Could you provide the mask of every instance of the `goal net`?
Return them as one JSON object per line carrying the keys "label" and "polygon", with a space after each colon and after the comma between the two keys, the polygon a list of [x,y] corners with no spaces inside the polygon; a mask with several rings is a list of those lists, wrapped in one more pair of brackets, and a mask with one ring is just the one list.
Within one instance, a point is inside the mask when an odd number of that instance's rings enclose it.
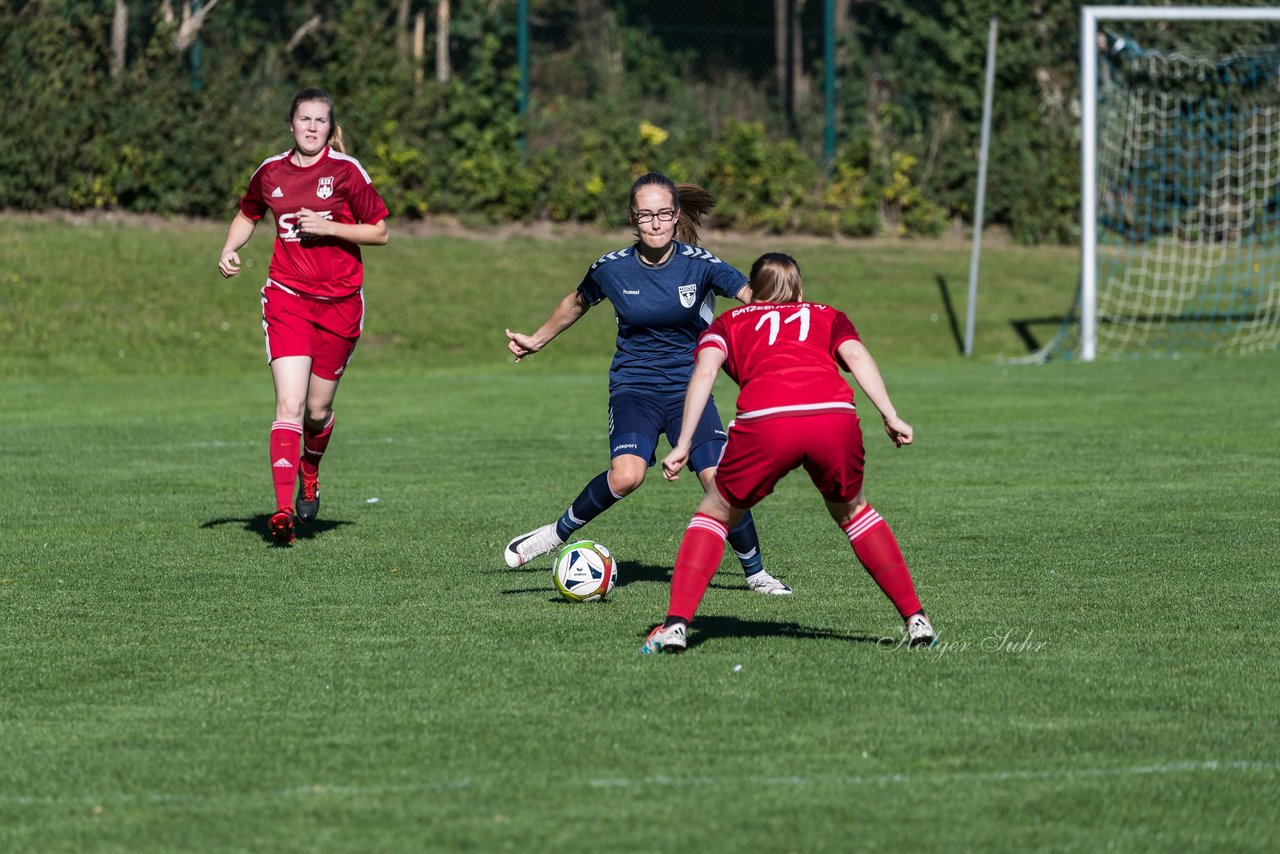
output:
{"label": "goal net", "polygon": [[[1127,19],[1165,20],[1178,11],[1213,21],[1215,10],[1142,9],[1138,7],[1085,7],[1082,52],[1082,202],[1082,271],[1076,321],[1065,324],[1047,356],[1084,359],[1256,352],[1280,347],[1280,46],[1213,52],[1182,44],[1159,50],[1106,19],[1108,11]],[[1247,14],[1251,20],[1280,20],[1280,9],[1216,10]],[[1214,31],[1192,24],[1177,31],[1192,36]]]}

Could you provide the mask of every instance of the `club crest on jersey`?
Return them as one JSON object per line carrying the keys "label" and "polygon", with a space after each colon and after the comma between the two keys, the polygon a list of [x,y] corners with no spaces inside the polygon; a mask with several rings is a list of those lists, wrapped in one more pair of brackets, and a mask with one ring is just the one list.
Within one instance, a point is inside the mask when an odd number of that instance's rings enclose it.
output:
{"label": "club crest on jersey", "polygon": [[316,195],[321,199],[326,199],[330,198],[333,192],[333,185],[334,177],[320,177],[316,191]]}
{"label": "club crest on jersey", "polygon": [[681,305],[685,308],[691,308],[695,303],[697,292],[697,284],[678,285],[678,294]]}

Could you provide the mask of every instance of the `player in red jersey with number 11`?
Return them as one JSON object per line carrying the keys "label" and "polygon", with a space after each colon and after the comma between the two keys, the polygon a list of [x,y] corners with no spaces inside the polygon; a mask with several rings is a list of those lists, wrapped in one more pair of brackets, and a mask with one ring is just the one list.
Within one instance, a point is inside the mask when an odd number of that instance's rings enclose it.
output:
{"label": "player in red jersey with number 11", "polygon": [[934,644],[937,636],[923,610],[894,534],[866,500],[863,491],[864,448],[852,390],[839,371],[845,367],[881,414],[888,437],[899,447],[912,443],[912,427],[897,416],[878,368],[847,315],[829,306],[804,301],[800,270],[793,257],[772,252],[757,259],[750,273],[751,304],[722,313],[700,337],[685,401],[682,433],[662,463],[665,478],[675,480],[688,461],[691,426],[697,424],[721,366],[740,387],[736,414],[713,482],[684,534],[675,562],[667,619],[648,636],[643,653],[680,652],[685,649],[687,628],[722,557],[726,532],[752,507],[772,492],[781,477],[803,465],[860,561],[904,619],[908,645]]}

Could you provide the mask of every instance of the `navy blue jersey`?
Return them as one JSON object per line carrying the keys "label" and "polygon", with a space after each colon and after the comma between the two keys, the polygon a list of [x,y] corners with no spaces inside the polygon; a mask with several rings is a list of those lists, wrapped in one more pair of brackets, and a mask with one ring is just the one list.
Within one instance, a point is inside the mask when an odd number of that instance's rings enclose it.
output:
{"label": "navy blue jersey", "polygon": [[617,350],[610,369],[610,392],[631,391],[684,394],[692,371],[694,349],[699,337],[715,317],[715,295],[734,297],[748,279],[738,270],[698,246],[677,242],[669,260],[659,266],[649,266],[638,258],[635,245],[602,256],[589,268],[577,291],[590,307],[607,298],[613,305],[618,326]]}

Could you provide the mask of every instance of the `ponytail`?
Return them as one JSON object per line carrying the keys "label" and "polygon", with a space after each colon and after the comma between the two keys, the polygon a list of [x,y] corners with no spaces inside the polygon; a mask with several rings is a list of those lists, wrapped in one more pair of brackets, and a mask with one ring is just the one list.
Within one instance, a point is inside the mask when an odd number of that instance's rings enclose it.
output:
{"label": "ponytail", "polygon": [[715,206],[717,199],[709,192],[696,184],[682,183],[677,185],[680,214],[675,231],[676,240],[698,246],[700,237],[698,227],[701,223],[701,218]]}
{"label": "ponytail", "polygon": [[347,153],[347,150],[344,138],[342,126],[335,123],[329,141],[329,145],[335,150],[343,154]]}

